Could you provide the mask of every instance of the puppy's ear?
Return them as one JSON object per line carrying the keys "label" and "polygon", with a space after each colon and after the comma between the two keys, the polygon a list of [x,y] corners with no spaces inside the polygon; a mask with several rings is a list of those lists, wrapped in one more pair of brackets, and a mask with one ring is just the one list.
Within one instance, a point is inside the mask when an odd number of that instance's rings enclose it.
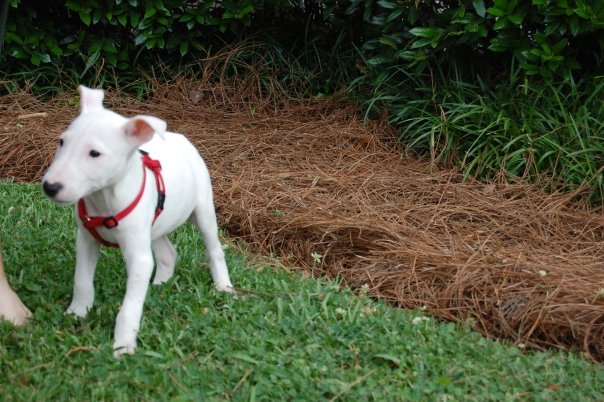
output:
{"label": "puppy's ear", "polygon": [[167,126],[166,122],[156,117],[143,115],[138,115],[128,120],[124,126],[124,131],[127,137],[138,145],[145,143],[152,139],[155,132],[163,138]]}
{"label": "puppy's ear", "polygon": [[78,87],[78,91],[80,94],[80,112],[83,113],[103,108],[104,91],[101,89],[91,89],[81,85]]}

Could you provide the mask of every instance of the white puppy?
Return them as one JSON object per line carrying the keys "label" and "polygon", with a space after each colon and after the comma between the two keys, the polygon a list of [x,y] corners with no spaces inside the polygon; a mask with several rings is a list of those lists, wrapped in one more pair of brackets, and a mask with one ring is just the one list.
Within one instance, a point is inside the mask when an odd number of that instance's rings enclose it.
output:
{"label": "white puppy", "polygon": [[[158,118],[143,115],[127,118],[102,107],[104,91],[80,86],[80,114],[60,137],[59,144],[55,157],[43,179],[43,190],[55,203],[67,205],[77,203],[78,225],[76,246],[77,250],[73,298],[67,312],[84,317],[93,304],[94,296],[93,279],[101,244],[120,247],[126,264],[128,278],[126,294],[116,320],[114,336],[114,356],[134,353],[144,302],[153,270],[155,256],[157,267],[153,283],[160,284],[172,276],[176,259],[176,251],[166,236],[190,217],[202,233],[207,250],[211,274],[217,289],[223,291],[233,291],[219,238],[209,173],[197,150],[184,136],[166,131],[166,123]],[[147,151],[148,157],[139,151]]]}

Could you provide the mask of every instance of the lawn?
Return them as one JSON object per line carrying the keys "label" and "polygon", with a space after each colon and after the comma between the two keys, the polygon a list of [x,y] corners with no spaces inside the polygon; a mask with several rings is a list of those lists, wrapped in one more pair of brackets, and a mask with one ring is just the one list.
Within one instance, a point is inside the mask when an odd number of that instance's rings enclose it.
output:
{"label": "lawn", "polygon": [[526,352],[510,344],[486,339],[462,325],[438,322],[419,311],[404,311],[341,288],[337,282],[308,279],[300,273],[284,270],[275,260],[252,258],[239,250],[245,246],[224,240],[233,284],[249,292],[233,295],[214,292],[201,241],[190,224],[171,235],[179,254],[175,277],[164,285],[149,288],[136,355],[117,360],[112,357],[112,334],[115,317],[124,293],[125,273],[119,251],[103,249],[97,272],[95,306],[84,321],[63,314],[70,301],[75,253],[75,227],[72,208],[60,208],[44,198],[38,185],[17,184],[6,181],[0,183],[1,236],[9,281],[35,315],[26,328],[14,328],[6,323],[0,323],[0,400],[87,400],[198,400],[286,400],[307,401],[488,400],[604,400],[604,366],[590,363],[577,354],[562,352]]}

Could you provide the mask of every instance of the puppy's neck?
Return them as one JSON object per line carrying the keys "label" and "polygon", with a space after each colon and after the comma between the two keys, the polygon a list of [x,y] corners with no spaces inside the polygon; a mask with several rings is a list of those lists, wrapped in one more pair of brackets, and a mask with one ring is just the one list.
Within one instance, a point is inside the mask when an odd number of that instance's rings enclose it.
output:
{"label": "puppy's neck", "polygon": [[122,175],[118,176],[115,180],[104,187],[91,194],[85,198],[90,214],[114,214],[121,210],[131,203],[140,191],[143,184],[144,167],[139,152],[134,152],[129,158],[127,162]]}

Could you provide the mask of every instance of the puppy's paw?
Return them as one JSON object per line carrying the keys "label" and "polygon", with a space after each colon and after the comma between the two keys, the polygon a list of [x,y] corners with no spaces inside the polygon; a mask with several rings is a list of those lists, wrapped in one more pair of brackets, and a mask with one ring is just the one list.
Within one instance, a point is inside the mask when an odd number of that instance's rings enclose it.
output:
{"label": "puppy's paw", "polygon": [[218,291],[230,293],[235,293],[235,291],[232,284],[228,283],[229,284],[216,284],[216,286],[215,286]]}
{"label": "puppy's paw", "polygon": [[114,345],[114,349],[113,353],[114,357],[119,359],[123,355],[133,355],[135,351],[136,346],[134,345],[135,346],[129,345],[131,346],[121,346],[116,348]]}
{"label": "puppy's paw", "polygon": [[123,355],[133,355],[137,346],[136,341],[125,343],[126,344],[116,341],[115,342],[113,346],[113,354],[115,358],[119,358]]}
{"label": "puppy's paw", "polygon": [[171,279],[172,275],[172,273],[167,273],[164,271],[158,271],[155,276],[152,283],[155,285],[159,285],[164,283]]}
{"label": "puppy's paw", "polygon": [[92,307],[85,304],[83,304],[72,302],[70,306],[68,308],[65,313],[68,314],[72,314],[78,317],[82,318],[86,317],[88,310]]}

